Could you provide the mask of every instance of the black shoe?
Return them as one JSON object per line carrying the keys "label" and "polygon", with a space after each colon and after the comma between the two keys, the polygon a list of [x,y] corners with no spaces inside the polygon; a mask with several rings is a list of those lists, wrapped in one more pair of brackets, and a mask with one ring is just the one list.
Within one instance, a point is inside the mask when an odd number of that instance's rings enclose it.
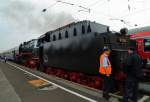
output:
{"label": "black shoe", "polygon": [[107,100],[109,100],[110,96],[107,94],[103,94],[103,98]]}

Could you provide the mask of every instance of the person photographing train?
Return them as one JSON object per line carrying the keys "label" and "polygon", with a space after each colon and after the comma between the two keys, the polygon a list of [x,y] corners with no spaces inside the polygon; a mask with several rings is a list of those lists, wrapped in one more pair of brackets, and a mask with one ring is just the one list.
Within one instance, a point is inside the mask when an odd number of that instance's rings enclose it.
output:
{"label": "person photographing train", "polygon": [[103,86],[102,90],[103,92],[103,99],[104,97],[107,101],[109,98],[109,93],[111,89],[111,85],[109,84],[111,84],[111,80],[110,76],[112,71],[111,64],[109,58],[111,51],[108,47],[104,47],[103,52],[100,56],[100,65],[99,72],[102,77],[102,82],[103,80],[102,84],[103,83],[102,87]]}

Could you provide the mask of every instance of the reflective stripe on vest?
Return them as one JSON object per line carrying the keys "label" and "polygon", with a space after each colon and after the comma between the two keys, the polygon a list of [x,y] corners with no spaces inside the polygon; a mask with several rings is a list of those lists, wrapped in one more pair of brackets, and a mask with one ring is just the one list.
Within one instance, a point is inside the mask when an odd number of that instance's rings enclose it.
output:
{"label": "reflective stripe on vest", "polygon": [[110,61],[108,60],[110,59],[107,59],[108,67],[104,67],[103,64],[104,59],[105,55],[106,54],[102,54],[100,57],[100,64],[99,73],[103,74],[104,75],[110,75],[112,70]]}

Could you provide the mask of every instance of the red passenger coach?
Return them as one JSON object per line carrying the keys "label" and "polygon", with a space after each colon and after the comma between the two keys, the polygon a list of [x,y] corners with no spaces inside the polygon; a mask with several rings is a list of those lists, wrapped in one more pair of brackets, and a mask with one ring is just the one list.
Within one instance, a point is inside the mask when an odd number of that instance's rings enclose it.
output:
{"label": "red passenger coach", "polygon": [[138,55],[142,58],[143,62],[143,67],[145,79],[146,77],[149,81],[150,79],[149,80],[150,76],[150,31],[144,31],[142,32],[138,32],[131,34],[130,35],[131,40],[136,42],[136,48]]}
{"label": "red passenger coach", "polygon": [[140,56],[143,60],[150,60],[150,32],[137,32],[139,33],[131,34],[130,37],[131,39],[136,41],[136,43],[137,51]]}

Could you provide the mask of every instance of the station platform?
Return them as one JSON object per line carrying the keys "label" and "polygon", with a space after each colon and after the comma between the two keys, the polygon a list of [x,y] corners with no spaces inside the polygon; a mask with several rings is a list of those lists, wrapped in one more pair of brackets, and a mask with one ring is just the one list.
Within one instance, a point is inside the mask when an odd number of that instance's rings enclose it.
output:
{"label": "station platform", "polygon": [[[106,101],[106,100],[102,98],[102,92],[99,90],[98,90],[91,88],[86,87],[82,85],[77,84],[63,79],[40,72],[14,63],[10,62],[4,63],[6,62],[1,61],[0,64],[0,102],[119,102],[120,96],[112,96],[109,101]],[[142,100],[138,102],[150,102],[150,101],[142,101]]]}

